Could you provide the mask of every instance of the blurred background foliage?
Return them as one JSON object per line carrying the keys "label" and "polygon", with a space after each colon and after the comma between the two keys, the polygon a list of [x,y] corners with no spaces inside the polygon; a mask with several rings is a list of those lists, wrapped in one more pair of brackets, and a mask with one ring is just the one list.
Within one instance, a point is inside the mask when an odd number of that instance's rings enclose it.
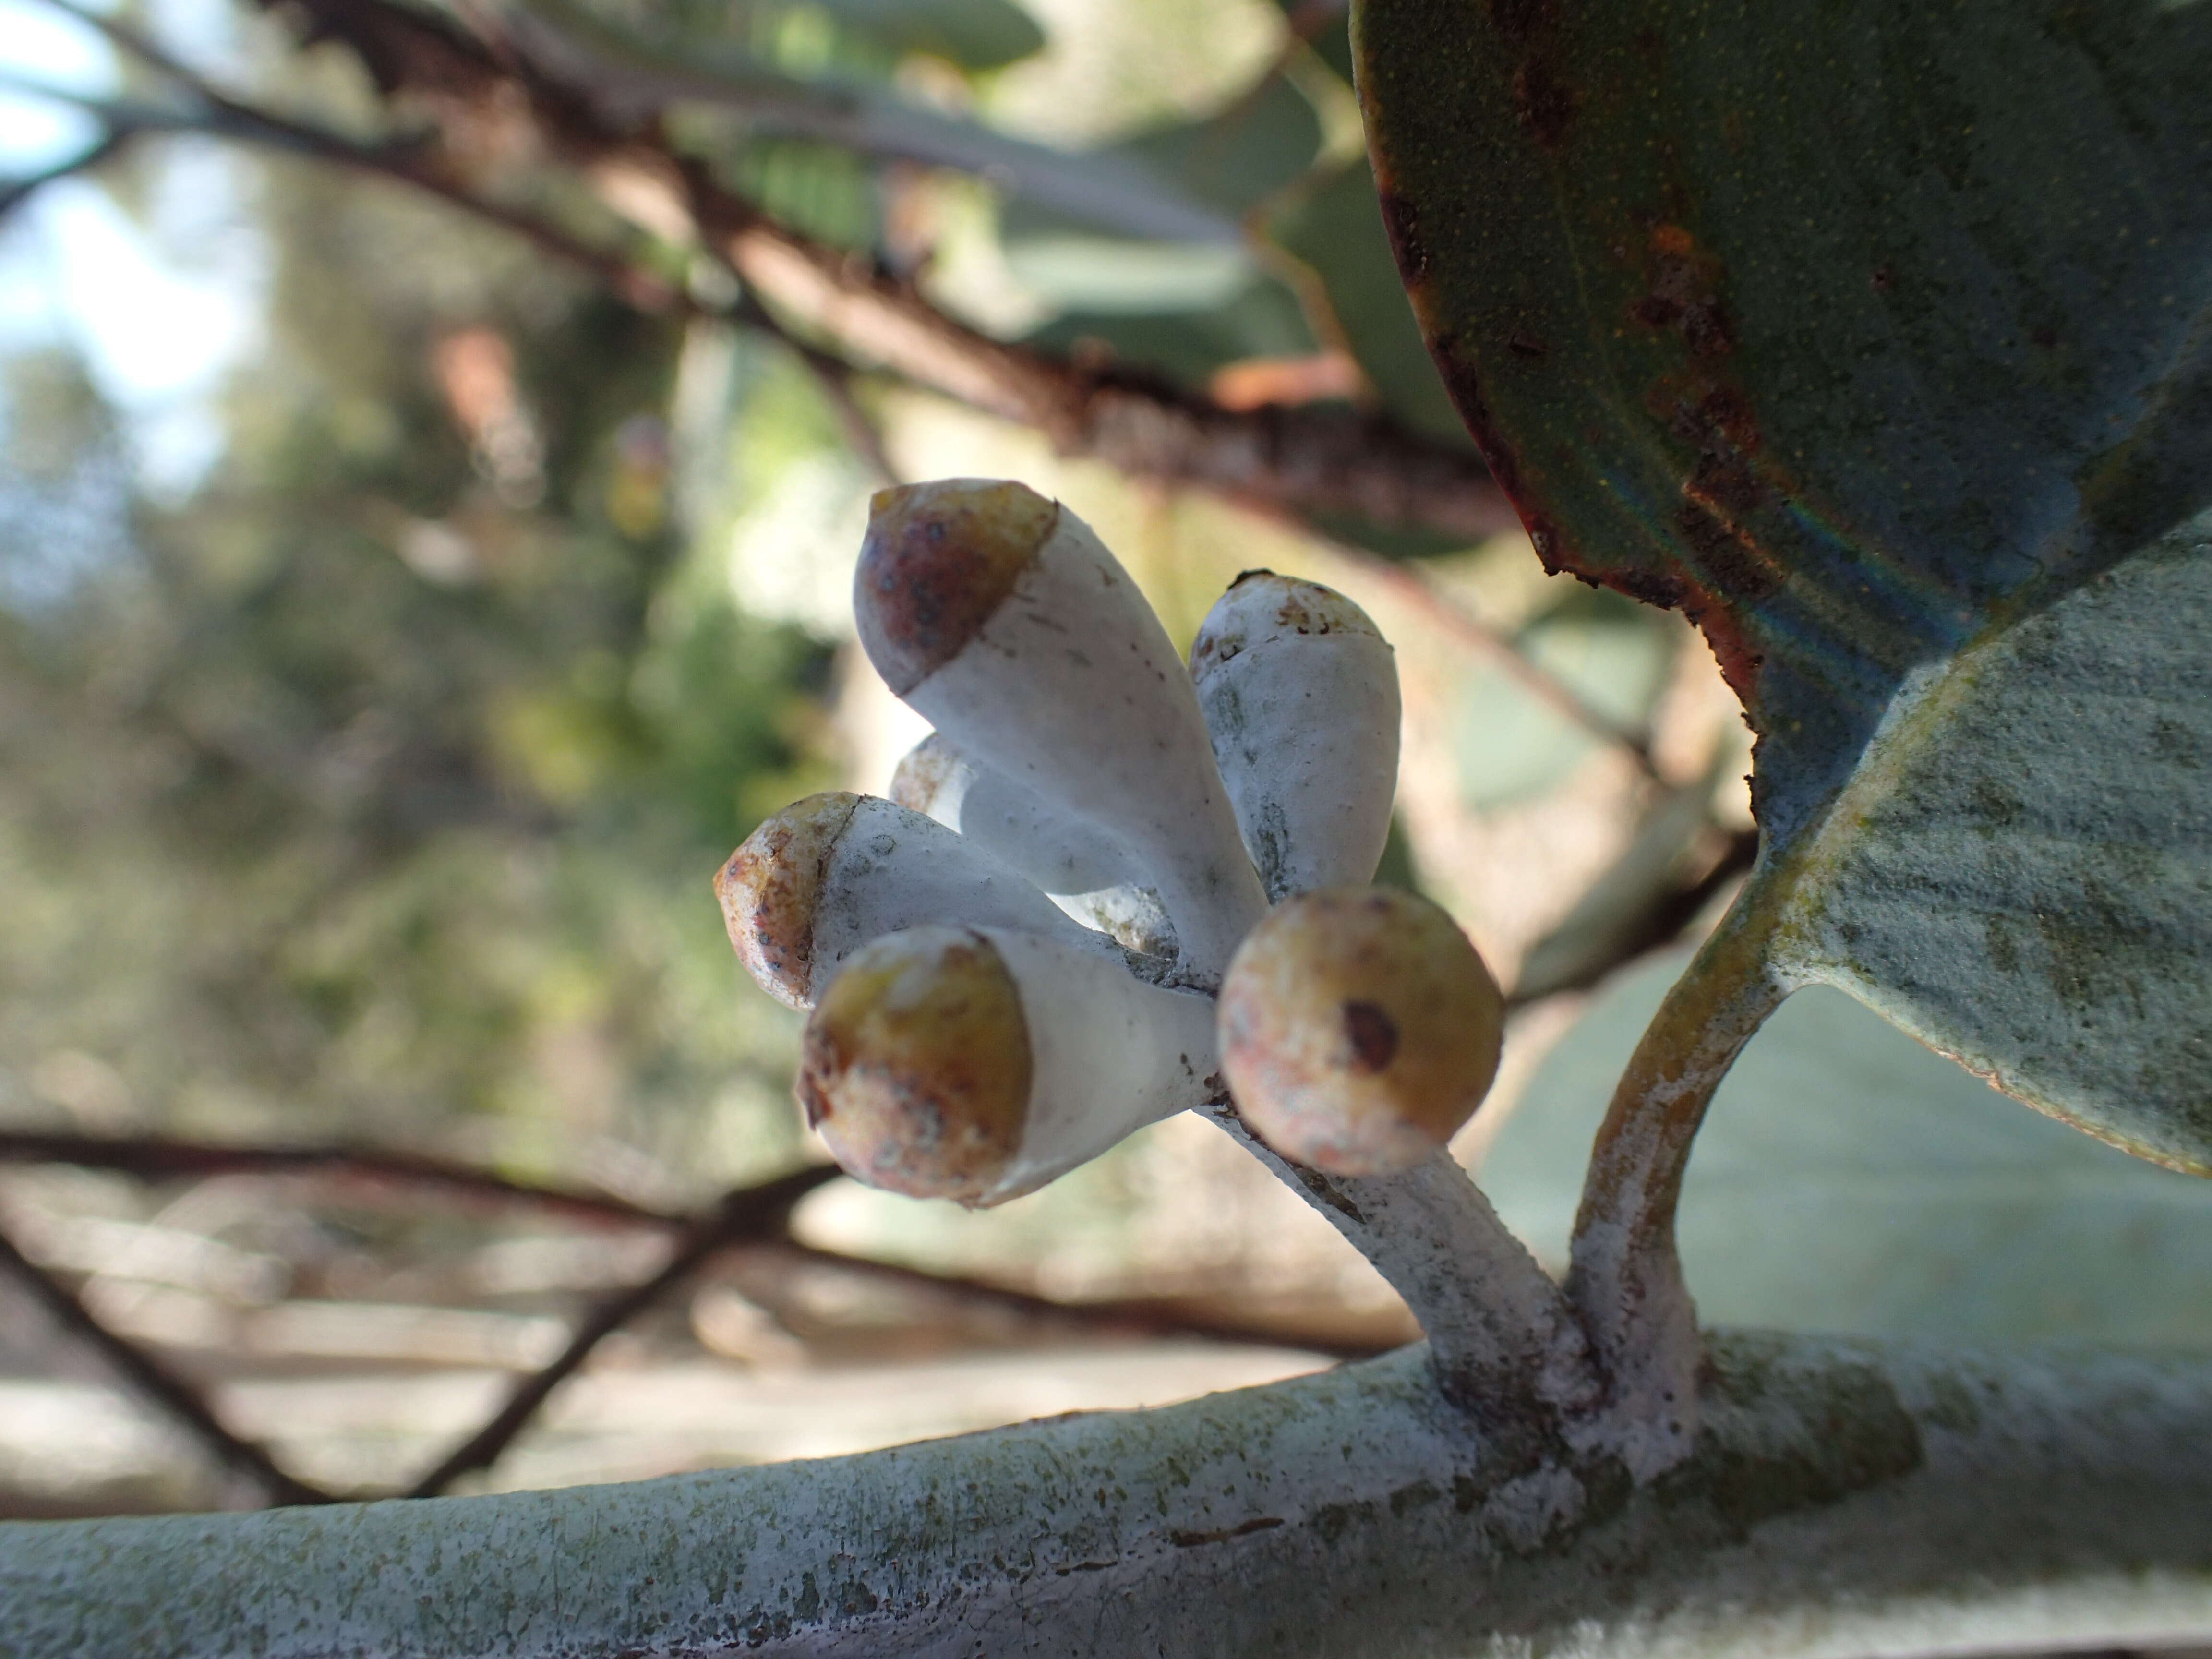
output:
{"label": "blurred background foliage", "polygon": [[[776,337],[708,317],[650,315],[501,226],[392,184],[274,149],[156,133],[12,208],[10,283],[28,284],[86,191],[101,191],[155,261],[195,258],[169,222],[211,168],[259,270],[242,343],[195,410],[204,459],[182,479],[149,477],[142,428],[70,342],[21,327],[6,359],[0,639],[0,837],[18,920],[0,941],[0,1082],[11,1113],[112,1128],[424,1139],[525,1173],[596,1169],[594,1148],[641,1155],[685,1190],[786,1163],[799,1150],[782,1097],[793,1024],[737,981],[702,878],[763,813],[881,765],[869,697],[841,693],[846,582],[873,471],[851,421],[924,470],[1039,471],[1134,535],[1130,557],[1184,636],[1259,540],[1285,565],[1328,564],[1334,541],[1054,457],[882,376],[830,386]],[[669,140],[781,225],[921,283],[947,313],[1037,349],[1119,364],[1230,410],[1356,405],[1470,454],[1411,323],[1374,208],[1336,8],[930,0],[569,5],[525,9],[605,61],[760,93],[670,102]],[[343,46],[300,49],[297,20],[209,3],[127,14],[217,87],[365,143],[410,127]],[[1538,659],[1626,730],[1648,726],[1677,641],[1669,621],[1588,592],[1501,610]],[[1477,810],[1543,794],[1601,747],[1501,670],[1477,667],[1454,688],[1459,799]],[[898,108],[1031,159],[1099,167],[1143,216],[1164,204],[1177,236],[1131,235],[1044,185],[1007,190],[991,164],[955,173],[815,137],[823,100],[845,111]],[[591,178],[497,131],[467,131],[499,193],[581,238],[623,239]],[[64,89],[110,104],[179,100],[175,81],[99,46]],[[642,260],[698,291],[727,277],[661,245]],[[1398,551],[1405,527],[1352,523],[1330,531]],[[59,132],[52,166],[93,134]]]}
{"label": "blurred background foliage", "polygon": [[[0,0],[0,1130],[376,1143],[679,1209],[815,1157],[787,1097],[799,1023],[743,979],[707,887],[717,864],[762,816],[818,787],[880,789],[918,730],[851,648],[848,587],[869,494],[889,477],[1015,476],[1067,501],[1105,534],[1182,641],[1237,571],[1262,564],[1347,591],[1397,645],[1407,706],[1398,830],[1386,872],[1446,902],[1521,996],[1498,1091],[1458,1148],[1479,1162],[1533,1074],[1542,1109],[1500,1144],[1501,1203],[1548,1252],[1604,1082],[1563,1056],[1613,1054],[1652,971],[1583,1017],[1590,986],[1711,918],[1748,854],[1745,732],[1705,649],[1676,618],[1540,573],[1443,393],[1400,289],[1364,156],[1341,5],[1325,0],[149,0],[108,15],[176,61],[167,69],[43,0]],[[651,1270],[660,1234],[584,1252],[536,1223],[38,1169],[0,1180],[0,1212],[119,1328],[173,1352],[293,1466],[337,1484],[388,1486],[483,1413],[482,1390],[369,1412],[251,1392],[270,1367],[528,1369],[595,1291]],[[1228,1361],[1179,1351],[1140,1376],[998,1393],[976,1380],[785,1401],[749,1430],[730,1411],[573,1397],[492,1479],[542,1484],[870,1444],[1042,1410],[1159,1399],[1310,1365],[1352,1324],[1369,1345],[1407,1334],[1388,1289],[1321,1224],[1207,1125],[1165,1123],[1042,1194],[982,1216],[830,1185],[799,1209],[799,1240],[1068,1297],[1177,1296],[1283,1313],[1289,1346]],[[663,1359],[707,1352],[753,1370],[1015,1340],[792,1263],[720,1269],[647,1343]],[[0,1492],[70,1479],[116,1504],[212,1502],[204,1471],[125,1491],[138,1443],[17,1406],[0,1436]],[[1838,1291],[1817,1272],[1741,1289],[1747,1316],[1850,1329],[1948,1328],[1956,1303]],[[1754,1053],[1832,1054],[1840,1040],[1783,1020]],[[40,1476],[30,1442],[127,1449]],[[2040,1144],[2008,1165],[2014,1202],[2067,1158]],[[2201,1340],[2203,1322],[2151,1310],[2111,1330]],[[1748,1200],[1717,1210],[1721,1260],[1761,1226]],[[1945,1280],[1968,1298],[1992,1261],[1951,1242]],[[485,1327],[424,1326],[440,1307],[523,1322]],[[1943,1089],[1893,1065],[1865,1088]]]}

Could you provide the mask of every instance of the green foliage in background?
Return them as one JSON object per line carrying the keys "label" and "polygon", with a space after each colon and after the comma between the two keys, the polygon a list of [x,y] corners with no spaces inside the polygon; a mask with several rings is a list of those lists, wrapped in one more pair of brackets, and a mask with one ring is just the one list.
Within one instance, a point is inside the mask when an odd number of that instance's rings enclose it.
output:
{"label": "green foliage in background", "polygon": [[[0,942],[0,1069],[15,1121],[69,1113],[97,1127],[438,1139],[520,1168],[588,1168],[617,1142],[680,1168],[706,1152],[716,1175],[787,1158],[793,1130],[781,1097],[790,1034],[781,1016],[740,992],[706,879],[759,815],[818,775],[807,744],[827,665],[823,646],[737,610],[719,569],[684,545],[666,417],[680,335],[533,261],[507,240],[388,191],[344,189],[287,165],[262,175],[261,218],[276,263],[268,348],[228,394],[228,448],[216,473],[180,505],[141,502],[90,525],[35,510],[63,478],[117,446],[96,397],[66,359],[17,361],[8,397],[16,499],[0,568],[12,578],[78,545],[66,582],[10,581],[17,603],[0,615],[0,851],[13,917]],[[511,353],[516,422],[474,445],[438,382],[441,348],[463,332]]]}

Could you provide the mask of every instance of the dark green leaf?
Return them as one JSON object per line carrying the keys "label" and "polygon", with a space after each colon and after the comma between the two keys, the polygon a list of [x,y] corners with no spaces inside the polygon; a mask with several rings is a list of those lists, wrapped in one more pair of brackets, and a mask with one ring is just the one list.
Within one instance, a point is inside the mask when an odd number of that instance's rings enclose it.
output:
{"label": "dark green leaf", "polygon": [[1899,0],[1791,0],[1717,8],[1686,0],[1570,10],[1545,0],[1364,0],[1354,22],[1386,220],[1443,378],[1548,562],[1687,612],[1703,627],[1761,734],[1755,790],[1766,851],[1744,902],[1776,925],[1771,957],[1787,975],[1840,979],[1929,1040],[1997,1074],[2007,1089],[2154,1157],[2212,1169],[2212,1094],[2202,1048],[2212,1007],[2203,823],[2212,821],[2204,537],[2181,529],[2212,497],[2212,11],[2203,6],[1975,0],[1935,9]]}

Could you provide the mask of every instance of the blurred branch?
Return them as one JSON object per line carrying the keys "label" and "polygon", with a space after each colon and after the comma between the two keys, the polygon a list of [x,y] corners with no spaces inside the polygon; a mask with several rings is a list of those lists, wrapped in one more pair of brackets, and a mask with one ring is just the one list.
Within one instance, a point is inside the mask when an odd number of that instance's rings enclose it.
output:
{"label": "blurred branch", "polygon": [[1562,679],[1530,657],[1512,635],[1475,615],[1446,594],[1421,570],[1340,544],[1336,550],[1399,597],[1410,603],[1442,628],[1487,654],[1532,694],[1601,741],[1626,750],[1648,778],[1662,782],[1646,735],[1625,728],[1588,703]]}
{"label": "blurred branch", "polygon": [[[176,83],[204,106],[202,114],[146,109],[33,88],[83,108],[108,125],[108,143],[60,168],[0,193],[0,215],[39,184],[88,166],[131,137],[149,131],[189,132],[264,143],[422,189],[450,204],[526,239],[539,249],[596,277],[630,304],[652,314],[725,315],[659,277],[534,216],[521,214],[462,185],[415,147],[374,147],[248,106],[222,93],[131,27],[79,9],[72,0],[46,0],[48,3],[101,30],[112,41]],[[728,316],[773,335],[795,353],[831,404],[854,449],[887,483],[899,482],[874,424],[852,394],[852,366],[793,336],[749,295],[742,295]]]}
{"label": "blurred branch", "polygon": [[1224,1320],[1193,1311],[1172,1298],[1138,1297],[1085,1302],[1063,1302],[975,1278],[938,1273],[817,1248],[785,1238],[772,1246],[778,1255],[895,1283],[929,1293],[954,1295],[1037,1320],[1121,1328],[1148,1336],[1185,1336],[1243,1345],[1261,1344],[1292,1347],[1345,1360],[1369,1358],[1401,1345],[1397,1340],[1364,1340],[1281,1323]]}
{"label": "blurred branch", "polygon": [[1315,407],[1228,410],[1139,371],[1075,364],[992,339],[945,315],[909,281],[775,222],[652,129],[621,125],[582,92],[526,59],[500,52],[442,19],[383,0],[260,0],[303,18],[306,41],[337,40],[355,51],[384,94],[426,112],[431,125],[404,167],[386,160],[381,168],[473,210],[490,205],[461,187],[471,169],[465,132],[526,125],[534,147],[580,169],[612,206],[659,235],[691,234],[787,322],[850,369],[879,369],[1000,417],[1042,431],[1064,454],[1097,457],[1135,475],[1205,488],[1282,511],[1436,530],[1471,540],[1517,527],[1517,516],[1473,452],[1431,443],[1384,419]]}
{"label": "blurred branch", "polygon": [[[504,1204],[521,1204],[592,1223],[668,1227],[685,1224],[690,1218],[651,1209],[602,1192],[521,1182],[482,1169],[428,1156],[369,1148],[307,1145],[240,1146],[152,1136],[126,1138],[55,1133],[0,1132],[0,1164],[60,1164],[117,1171],[146,1181],[200,1179],[228,1175],[315,1176],[347,1184],[436,1188]],[[827,1166],[805,1172],[819,1182],[835,1178],[839,1171]]]}
{"label": "blurred branch", "polygon": [[[221,1176],[311,1176],[344,1186],[441,1190],[477,1200],[529,1206],[591,1224],[690,1230],[700,1224],[696,1216],[657,1210],[590,1189],[531,1184],[455,1162],[409,1153],[328,1146],[238,1146],[155,1136],[124,1138],[62,1133],[0,1132],[0,1164],[60,1164],[116,1171],[149,1181],[204,1179]],[[1245,1343],[1264,1341],[1346,1358],[1364,1357],[1378,1348],[1278,1325],[1225,1322],[1188,1312],[1166,1298],[1134,1298],[1086,1303],[1064,1302],[974,1278],[891,1263],[805,1244],[780,1232],[745,1236],[777,1256],[992,1304],[1039,1320],[1130,1328],[1158,1334],[1182,1334]],[[835,1167],[819,1165],[754,1192],[819,1184],[841,1176]]]}
{"label": "blurred branch", "polygon": [[1152,240],[1234,244],[1238,228],[1128,158],[1075,155],[917,106],[886,91],[859,82],[790,76],[745,52],[688,41],[678,46],[657,42],[568,0],[525,0],[499,8],[498,21],[505,42],[549,73],[586,93],[602,111],[617,118],[687,101],[736,109],[756,131],[817,141],[864,155],[980,175],[1010,191],[1126,234]]}
{"label": "blurred branch", "polygon": [[765,1184],[732,1191],[709,1212],[688,1224],[667,1261],[655,1274],[601,1303],[586,1316],[560,1356],[520,1383],[500,1410],[484,1426],[409,1489],[408,1497],[438,1496],[464,1474],[490,1467],[559,1385],[580,1367],[599,1343],[679,1286],[718,1252],[735,1244],[782,1234],[797,1200],[839,1171],[809,1169]]}
{"label": "blurred branch", "polygon": [[276,1505],[328,1504],[336,1501],[332,1495],[295,1479],[279,1468],[262,1447],[234,1435],[218,1419],[194,1386],[147,1352],[106,1327],[70,1291],[30,1261],[4,1231],[0,1231],[0,1269],[27,1290],[64,1328],[93,1346],[111,1366],[151,1401],[187,1428],[216,1459],[253,1480]]}
{"label": "blurred branch", "polygon": [[886,449],[880,428],[856,396],[854,387],[854,370],[849,363],[797,337],[749,295],[741,295],[736,312],[738,319],[769,334],[790,349],[817,383],[842,428],[848,446],[886,487],[905,483]]}
{"label": "blurred branch", "polygon": [[1732,833],[1720,858],[1697,879],[1666,893],[1641,915],[1603,959],[1592,962],[1576,973],[1525,994],[1516,987],[1504,1000],[1509,1011],[1559,994],[1589,988],[1631,963],[1674,943],[1718,893],[1755,863],[1760,841],[1756,828]]}
{"label": "blurred branch", "polygon": [[[137,122],[137,130],[186,132],[259,144],[414,186],[526,240],[549,254],[584,269],[636,307],[653,313],[690,308],[688,297],[658,276],[544,222],[468,189],[437,153],[415,145],[365,145],[323,128],[296,121],[235,99],[218,88],[130,25],[82,8],[73,0],[45,0],[45,3],[95,28],[118,47],[169,80],[202,106],[197,112],[167,112]],[[77,100],[104,120],[115,121],[126,106]]]}

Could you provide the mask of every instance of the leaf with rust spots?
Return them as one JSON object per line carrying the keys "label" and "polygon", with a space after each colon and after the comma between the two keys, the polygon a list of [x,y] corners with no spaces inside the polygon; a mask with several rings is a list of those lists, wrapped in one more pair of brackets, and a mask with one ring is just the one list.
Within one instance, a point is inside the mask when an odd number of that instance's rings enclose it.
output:
{"label": "leaf with rust spots", "polygon": [[2212,593],[2203,514],[2212,503],[2212,7],[1976,0],[1936,10],[1903,0],[1800,0],[1719,9],[1692,0],[1566,8],[1541,0],[1360,0],[1353,23],[1376,173],[1414,308],[1451,395],[1550,567],[1685,612],[1703,629],[1760,737],[1753,789],[1765,848],[1741,912],[1771,935],[1757,960],[1787,982],[1834,981],[2025,1099],[2132,1150],[2183,1168],[2212,1169],[2212,870],[2202,848],[2212,815],[2212,772],[2191,761],[2212,724]]}

